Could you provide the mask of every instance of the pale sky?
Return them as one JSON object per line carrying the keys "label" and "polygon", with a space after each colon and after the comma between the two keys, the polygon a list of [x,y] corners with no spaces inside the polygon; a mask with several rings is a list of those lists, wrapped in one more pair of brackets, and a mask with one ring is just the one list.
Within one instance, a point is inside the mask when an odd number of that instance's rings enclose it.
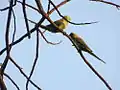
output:
{"label": "pale sky", "polygon": [[[72,18],[72,22],[84,22],[99,21],[99,23],[93,24],[92,25],[76,26],[69,24],[66,30],[68,34],[72,32],[74,32],[81,36],[92,50],[97,55],[104,60],[107,64],[104,64],[99,61],[98,60],[87,53],[83,53],[87,59],[94,67],[104,78],[109,84],[112,88],[114,90],[120,90],[120,84],[119,86],[120,80],[120,73],[118,69],[120,68],[120,64],[119,66],[120,60],[119,54],[120,48],[119,49],[120,44],[120,40],[119,42],[120,34],[119,36],[120,30],[119,31],[120,25],[119,26],[120,21],[120,10],[118,10],[113,6],[97,2],[91,2],[88,0],[71,0],[71,1],[63,6],[59,9],[61,11],[62,15],[68,15]],[[39,85],[42,90],[108,90],[101,80],[93,73],[83,61],[69,40],[61,34],[53,34],[49,32],[46,32],[45,35],[48,40],[54,42],[58,42],[62,39],[62,43],[58,45],[53,45],[47,44],[40,36],[40,40],[39,59],[36,68],[32,77],[32,80]],[[31,66],[34,58],[35,52],[36,36],[35,38],[36,33],[34,32],[31,39],[30,40],[27,38],[15,46],[13,48],[11,54],[18,64],[23,68],[24,72],[29,75],[30,69],[31,71]],[[21,89],[21,90],[25,90],[25,86],[26,80],[11,62],[9,64],[5,72],[11,76],[14,79]],[[19,3],[15,8],[16,13],[17,17],[17,31],[16,40],[22,35],[26,32],[24,23],[23,22],[23,17],[20,5]],[[5,47],[5,43],[4,39],[7,15],[7,11],[3,11],[5,12],[0,12],[0,21],[1,19],[0,28],[1,31],[0,36],[0,50]],[[30,9],[28,9],[28,18],[38,22],[41,16],[37,12]],[[7,78],[5,78],[5,81],[8,88],[8,90],[15,90],[15,88]],[[2,0],[0,4],[0,8],[3,8],[8,5],[8,0]],[[55,12],[51,15],[51,19],[56,20],[60,18],[58,14]],[[29,90],[38,90],[35,88],[30,84],[29,85]],[[35,1],[34,3],[33,0],[27,0],[31,5],[35,5]],[[5,54],[3,54],[0,58],[1,62],[0,63],[4,60]],[[57,5],[62,0],[54,0]],[[120,1],[119,0],[115,0],[114,2],[120,5]],[[47,5],[46,2],[48,0],[42,0],[43,4]],[[48,24],[47,20],[46,22],[45,20],[44,25]],[[31,29],[34,25],[30,23]],[[12,24],[11,30],[13,30],[13,26]],[[46,6],[45,5],[45,10],[46,10]],[[114,0],[110,0],[108,1],[112,1]]]}

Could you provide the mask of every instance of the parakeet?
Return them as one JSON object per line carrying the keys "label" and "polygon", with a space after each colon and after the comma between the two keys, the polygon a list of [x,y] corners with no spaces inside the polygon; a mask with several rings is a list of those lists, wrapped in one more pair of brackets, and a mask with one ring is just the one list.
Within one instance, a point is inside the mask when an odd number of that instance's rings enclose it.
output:
{"label": "parakeet", "polygon": [[93,53],[93,52],[87,45],[82,38],[78,36],[78,35],[74,33],[70,33],[70,35],[69,35],[77,46],[78,46],[79,50],[81,50],[87,52],[98,59],[99,60],[103,62],[103,63],[107,63],[101,59]]}
{"label": "parakeet", "polygon": [[[57,20],[53,22],[58,26],[59,29],[64,30],[67,26],[68,25],[68,21],[70,21],[71,19],[70,16],[64,16],[64,18]],[[54,33],[59,33],[60,31],[56,29],[57,28],[52,25],[52,24],[46,25],[47,28],[49,28],[49,30],[47,30]],[[68,21],[65,21],[68,20]],[[66,18],[64,19],[64,18]],[[67,19],[65,20],[65,19]]]}

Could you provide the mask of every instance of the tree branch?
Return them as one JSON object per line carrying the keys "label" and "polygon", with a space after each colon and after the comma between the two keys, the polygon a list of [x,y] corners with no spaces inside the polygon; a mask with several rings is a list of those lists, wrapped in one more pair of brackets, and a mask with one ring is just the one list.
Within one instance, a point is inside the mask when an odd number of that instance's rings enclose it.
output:
{"label": "tree branch", "polygon": [[39,54],[39,33],[37,29],[36,32],[36,52],[34,62],[29,76],[26,83],[26,90],[28,90],[28,86],[30,79],[31,78],[33,73],[35,69],[36,64],[38,60]]}
{"label": "tree branch", "polygon": [[8,74],[4,73],[4,77],[5,75],[13,84],[17,89],[18,90],[20,90],[18,86],[15,82]]}

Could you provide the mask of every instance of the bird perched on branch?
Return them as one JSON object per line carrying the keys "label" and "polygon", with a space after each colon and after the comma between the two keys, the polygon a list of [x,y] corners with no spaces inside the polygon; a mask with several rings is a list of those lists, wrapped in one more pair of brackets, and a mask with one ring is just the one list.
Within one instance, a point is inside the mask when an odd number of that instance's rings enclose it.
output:
{"label": "bird perched on branch", "polygon": [[69,37],[70,36],[71,37],[75,44],[79,49],[79,51],[83,51],[87,52],[98,59],[99,60],[104,63],[107,63],[101,59],[93,53],[93,52],[87,45],[82,38],[78,36],[78,35],[74,33],[70,33]]}
{"label": "bird perched on branch", "polygon": [[[55,24],[58,26],[59,29],[62,30],[66,29],[67,26],[68,26],[68,21],[70,21],[71,19],[70,16],[64,16],[64,18],[54,21]],[[53,33],[59,33],[60,31],[59,30],[58,31],[56,27],[52,25],[52,24],[46,25],[47,28],[49,28],[48,31],[53,32]],[[66,18],[64,19],[64,18]],[[66,19],[66,20],[65,20]]]}

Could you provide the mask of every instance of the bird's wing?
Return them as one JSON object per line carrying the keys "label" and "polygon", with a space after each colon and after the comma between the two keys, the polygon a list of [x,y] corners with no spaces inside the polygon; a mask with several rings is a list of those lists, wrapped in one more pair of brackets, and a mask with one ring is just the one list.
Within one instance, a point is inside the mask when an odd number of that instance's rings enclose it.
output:
{"label": "bird's wing", "polygon": [[84,41],[82,38],[78,37],[77,36],[77,40],[78,38],[77,43],[80,44],[81,48],[85,51],[87,51],[92,52],[92,51]]}
{"label": "bird's wing", "polygon": [[64,20],[60,19],[61,20],[58,20],[54,22],[59,28],[63,30],[64,29],[66,28],[66,25]]}
{"label": "bird's wing", "polygon": [[107,63],[104,61],[96,55],[93,53],[93,52],[87,45],[83,40],[82,38],[79,38],[78,42],[79,41],[78,43],[80,43],[82,50],[86,51],[87,52],[99,60],[105,64]]}
{"label": "bird's wing", "polygon": [[[48,31],[56,33],[59,31],[55,28],[57,27],[55,27],[51,24],[49,24],[45,26],[49,28],[50,29]],[[58,27],[59,28],[61,24],[62,23],[58,20],[54,22]]]}
{"label": "bird's wing", "polygon": [[[58,27],[61,23],[62,19],[54,21],[54,22]],[[52,27],[54,26],[52,24],[49,24],[45,26]]]}

